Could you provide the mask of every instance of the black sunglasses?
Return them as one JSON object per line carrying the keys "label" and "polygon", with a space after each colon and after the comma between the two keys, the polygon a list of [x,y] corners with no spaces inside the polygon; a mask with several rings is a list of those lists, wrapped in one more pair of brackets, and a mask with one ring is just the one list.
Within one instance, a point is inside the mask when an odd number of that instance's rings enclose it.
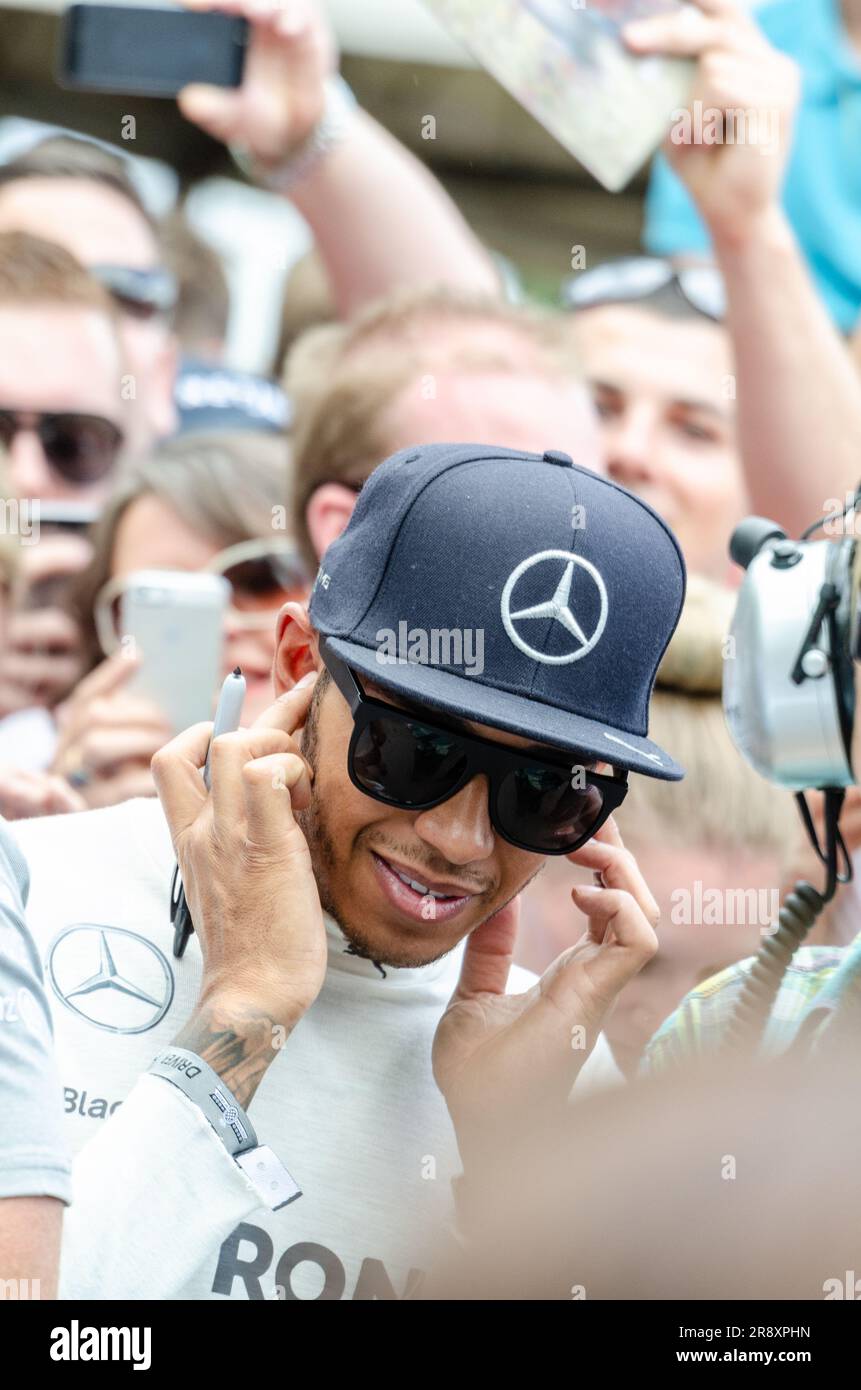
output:
{"label": "black sunglasses", "polygon": [[101,481],[115,468],[123,441],[123,433],[107,418],[74,412],[32,412],[0,407],[0,446],[9,450],[16,435],[23,430],[33,430],[38,437],[48,464],[69,483],[84,485]]}
{"label": "black sunglasses", "polygon": [[352,783],[366,795],[400,809],[422,811],[448,800],[477,775],[486,774],[489,784],[489,815],[496,833],[516,847],[541,855],[566,855],[586,843],[622,803],[627,792],[627,779],[598,774],[572,763],[572,754],[541,756],[449,727],[435,712],[432,720],[367,696],[353,673],[335,654],[325,640],[321,644],[322,659],[351,710],[354,726],[348,753],[348,770]]}

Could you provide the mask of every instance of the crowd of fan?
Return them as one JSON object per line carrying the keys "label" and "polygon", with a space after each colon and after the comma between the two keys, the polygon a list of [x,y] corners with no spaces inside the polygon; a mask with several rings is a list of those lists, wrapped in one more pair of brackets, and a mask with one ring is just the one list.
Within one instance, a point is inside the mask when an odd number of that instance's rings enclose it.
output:
{"label": "crowd of fan", "polygon": [[[763,923],[685,925],[672,914],[679,889],[779,889],[816,870],[791,797],[759,780],[733,749],[720,712],[722,649],[739,575],[728,559],[728,537],[745,514],[761,512],[795,536],[858,483],[861,430],[861,201],[846,171],[856,148],[838,125],[846,82],[861,86],[861,7],[845,0],[840,52],[804,38],[819,0],[776,0],[760,26],[733,0],[702,0],[700,25],[639,35],[639,51],[688,52],[698,64],[691,103],[777,111],[782,136],[774,149],[669,147],[652,174],[643,255],[601,265],[601,247],[588,248],[588,265],[561,284],[556,306],[530,304],[425,168],[363,110],[355,109],[341,142],[285,188],[315,236],[314,258],[287,281],[279,355],[268,376],[237,372],[224,361],[230,301],[221,262],[177,210],[166,223],[153,217],[135,180],[134,159],[70,131],[41,138],[0,166],[0,451],[7,522],[17,501],[18,533],[0,537],[0,809],[8,820],[68,814],[155,795],[150,759],[172,736],[162,711],[128,689],[135,666],[123,649],[118,602],[126,575],[149,568],[221,572],[233,586],[224,639],[224,673],[239,665],[248,682],[245,724],[270,704],[276,615],[285,600],[308,597],[322,555],[347,525],[363,483],[397,449],[453,439],[534,451],[558,449],[644,498],[674,529],[690,576],[684,617],[658,674],[650,731],[688,770],[681,786],[639,779],[617,820],[662,911],[658,953],[624,992],[607,1027],[609,1071],[634,1076],[648,1041],[691,987],[759,949]],[[209,133],[252,150],[262,187],[277,185],[270,151],[300,149],[318,117],[334,59],[327,22],[318,14],[283,42],[283,81],[305,99],[228,108],[192,95],[182,111]],[[539,972],[572,941],[569,863],[554,859],[524,894],[518,960]],[[593,1169],[575,1237],[596,1255],[595,1284],[634,1297],[640,1286],[600,1262],[600,1214],[607,1202]],[[813,941],[844,947],[857,931],[850,890],[819,923]],[[596,1118],[625,1146],[628,1111]],[[523,1215],[526,1251],[541,1245],[541,1218]],[[655,1286],[675,1292],[685,1281],[684,1260]],[[573,1184],[562,1164],[549,1180],[560,1200]],[[519,1277],[549,1287],[538,1258]],[[276,21],[249,5],[249,19],[262,30]],[[685,1123],[695,1127],[696,1097],[685,1095]],[[245,548],[252,541],[255,567],[251,584]],[[39,521],[38,544],[23,523]]]}

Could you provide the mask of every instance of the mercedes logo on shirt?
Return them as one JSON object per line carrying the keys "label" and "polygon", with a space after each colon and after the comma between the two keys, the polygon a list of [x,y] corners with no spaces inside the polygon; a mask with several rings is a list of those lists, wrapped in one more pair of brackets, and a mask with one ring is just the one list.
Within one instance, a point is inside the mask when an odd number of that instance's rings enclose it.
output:
{"label": "mercedes logo on shirt", "polygon": [[99,1029],[117,1034],[137,1034],[153,1029],[168,1011],[174,996],[174,976],[168,960],[158,947],[141,935],[126,929],[96,924],[80,923],[64,928],[53,941],[48,955],[47,974],[54,992],[67,1009]]}
{"label": "mercedes logo on shirt", "polygon": [[[604,630],[608,614],[608,598],[603,578],[595,566],[583,558],[562,550],[547,550],[527,558],[517,566],[506,581],[501,598],[502,621],[509,638],[518,649],[540,663],[560,665],[580,660],[596,646]],[[540,564],[546,567],[546,599],[524,607],[513,606],[512,601],[516,586],[525,573]],[[597,622],[592,621],[592,631],[580,618],[571,597],[575,571],[585,573],[588,582],[597,593],[599,608]],[[533,647],[528,640],[532,632],[539,634],[542,630],[533,625],[538,620],[552,619],[567,635],[566,644],[569,649],[561,654],[550,654]],[[559,577],[559,562],[564,565]]]}

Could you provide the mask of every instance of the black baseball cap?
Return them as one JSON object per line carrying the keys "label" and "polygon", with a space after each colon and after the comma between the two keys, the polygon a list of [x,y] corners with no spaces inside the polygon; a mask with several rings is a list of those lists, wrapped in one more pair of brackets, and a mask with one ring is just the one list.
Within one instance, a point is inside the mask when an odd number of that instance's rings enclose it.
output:
{"label": "black baseball cap", "polygon": [[535,454],[477,445],[443,444],[403,450],[376,469],[363,487],[349,525],[324,555],[312,592],[310,615],[315,627],[346,665],[402,698],[651,777],[678,781],[684,769],[647,737],[649,702],[657,670],[680,617],[685,593],[685,568],[679,544],[666,523],[641,499],[557,451]]}

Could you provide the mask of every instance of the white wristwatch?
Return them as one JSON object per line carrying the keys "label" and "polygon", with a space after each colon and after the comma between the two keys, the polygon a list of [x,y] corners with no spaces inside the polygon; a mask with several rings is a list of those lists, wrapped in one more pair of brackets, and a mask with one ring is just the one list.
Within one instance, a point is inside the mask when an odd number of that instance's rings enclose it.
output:
{"label": "white wristwatch", "polygon": [[260,165],[245,147],[232,144],[228,147],[235,164],[249,180],[275,193],[287,194],[316,167],[323,158],[345,140],[351,128],[358,104],[355,94],[343,78],[339,74],[326,80],[323,113],[310,135],[283,163],[267,168]]}

